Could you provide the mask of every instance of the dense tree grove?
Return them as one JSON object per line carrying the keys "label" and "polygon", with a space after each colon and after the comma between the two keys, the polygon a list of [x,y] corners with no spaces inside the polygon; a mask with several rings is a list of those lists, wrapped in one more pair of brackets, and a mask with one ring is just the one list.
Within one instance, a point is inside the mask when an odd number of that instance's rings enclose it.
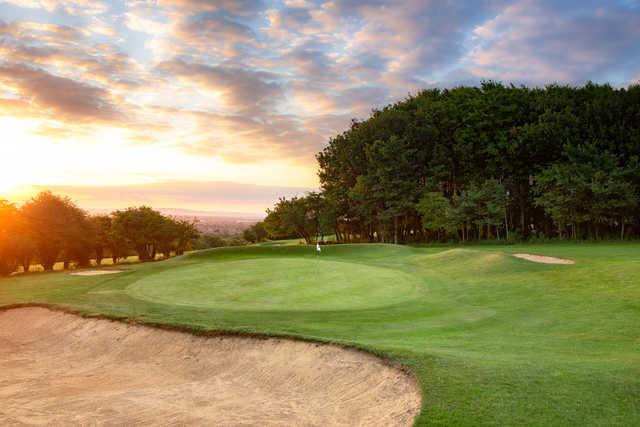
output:
{"label": "dense tree grove", "polygon": [[179,256],[200,235],[192,222],[167,217],[148,207],[131,208],[108,215],[91,216],[79,208],[68,198],[57,196],[49,192],[42,192],[19,208],[5,201],[0,200],[0,276],[12,274],[20,267],[27,272],[32,263],[39,263],[45,271],[51,271],[57,262],[63,262],[66,270],[72,263],[79,267],[89,266],[92,258],[98,266],[109,255],[114,263],[135,251],[141,261],[154,260],[159,252],[166,258],[174,254]]}
{"label": "dense tree grove", "polygon": [[554,85],[533,89],[486,82],[479,87],[460,87],[452,89],[430,89],[374,112],[368,120],[353,121],[349,129],[333,138],[317,156],[322,192],[318,195],[279,201],[269,213],[264,225],[270,237],[280,237],[292,233],[311,241],[317,229],[334,234],[339,242],[362,241],[402,242],[454,240],[552,238],[628,238],[640,235],[640,85],[618,90],[607,85],[588,84],[578,88]]}
{"label": "dense tree grove", "polygon": [[323,239],[325,234],[333,232],[336,218],[332,206],[327,205],[326,200],[320,193],[312,192],[303,197],[294,197],[290,199],[281,198],[272,209],[268,209],[266,218],[252,227],[253,230],[264,229],[264,238],[278,239],[303,238],[307,244]]}

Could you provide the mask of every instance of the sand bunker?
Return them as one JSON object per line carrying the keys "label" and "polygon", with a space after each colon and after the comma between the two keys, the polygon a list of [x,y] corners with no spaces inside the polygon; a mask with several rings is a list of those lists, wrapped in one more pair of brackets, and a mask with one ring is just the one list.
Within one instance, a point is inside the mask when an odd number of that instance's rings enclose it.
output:
{"label": "sand bunker", "polygon": [[551,264],[575,264],[575,261],[573,260],[547,256],[536,255],[521,253],[511,254],[515,257],[527,260],[533,262]]}
{"label": "sand bunker", "polygon": [[80,271],[69,273],[70,275],[85,276],[92,276],[105,275],[119,273],[123,271],[124,270],[82,270],[84,271]]}
{"label": "sand bunker", "polygon": [[371,355],[338,347],[280,339],[262,339],[242,337],[205,337],[100,319],[87,319],[71,314],[35,307],[0,310],[0,424],[103,424],[116,425],[151,424],[176,425],[411,425],[420,408],[420,393],[416,383],[408,374]]}

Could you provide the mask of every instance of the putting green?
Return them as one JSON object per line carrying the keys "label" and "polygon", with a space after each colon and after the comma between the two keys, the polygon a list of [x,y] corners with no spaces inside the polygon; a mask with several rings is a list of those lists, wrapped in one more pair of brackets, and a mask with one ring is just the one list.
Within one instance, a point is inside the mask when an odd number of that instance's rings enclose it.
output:
{"label": "putting green", "polygon": [[316,310],[320,311],[378,307],[398,303],[420,296],[422,287],[419,279],[411,274],[392,269],[354,263],[320,260],[281,258],[269,258],[207,263],[181,267],[148,276],[127,286],[127,293],[134,298],[165,304],[238,310]]}

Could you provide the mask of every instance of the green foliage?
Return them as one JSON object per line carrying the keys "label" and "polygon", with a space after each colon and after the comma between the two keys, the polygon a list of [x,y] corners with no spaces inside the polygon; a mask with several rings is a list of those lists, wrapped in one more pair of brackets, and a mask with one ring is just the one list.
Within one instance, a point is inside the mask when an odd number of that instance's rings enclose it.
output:
{"label": "green foliage", "polygon": [[243,236],[246,241],[253,243],[258,243],[263,241],[266,239],[267,235],[263,221],[260,221],[243,231]]}
{"label": "green foliage", "polygon": [[[186,249],[188,249],[192,242],[196,240],[201,235],[197,228],[196,221],[190,221],[183,219],[173,219],[170,219],[175,229],[175,240],[173,243],[173,248],[176,255],[183,255]],[[165,253],[166,257],[171,256],[167,253]]]}
{"label": "green foliage", "polygon": [[[640,85],[622,89],[591,84],[578,88],[553,85],[544,88],[508,87],[489,81],[478,87],[426,90],[374,113],[366,121],[352,121],[350,128],[333,138],[317,156],[323,198],[331,207],[326,223],[331,224],[338,241],[392,241],[409,242],[442,237],[431,229],[444,230],[441,225],[423,221],[417,206],[426,192],[439,191],[453,207],[450,217],[458,229],[449,233],[464,240],[504,236],[506,226],[512,236],[528,237],[530,233],[545,233],[549,238],[580,222],[586,236],[640,236],[640,214],[635,201],[639,192],[640,176]],[[566,192],[541,198],[540,186],[558,188],[561,179],[569,187]],[[578,171],[578,177],[572,177],[571,165],[593,164],[592,171]],[[599,201],[584,205],[585,193]],[[589,190],[582,189],[583,181],[588,181]],[[610,153],[608,161],[600,153]]]}
{"label": "green foliage", "polygon": [[166,259],[174,252],[178,255],[183,254],[189,242],[197,238],[199,234],[193,222],[165,217],[160,213],[146,206],[135,208],[129,208],[123,211],[117,211],[112,214],[113,220],[112,225],[114,234],[119,241],[123,241],[135,249],[141,261],[155,260],[157,253],[162,253]]}
{"label": "green foliage", "polygon": [[239,236],[232,236],[224,237],[220,235],[216,234],[202,234],[198,239],[193,242],[194,249],[200,250],[205,249],[225,247],[234,246],[241,246],[246,245],[247,241],[243,238]]}
{"label": "green foliage", "polygon": [[457,225],[453,217],[453,210],[449,200],[439,192],[426,192],[420,200],[417,206],[417,210],[422,218],[422,225],[425,230],[438,233],[443,232],[448,232],[455,229]]}
{"label": "green foliage", "polygon": [[315,242],[318,237],[326,231],[321,227],[327,225],[326,217],[321,214],[324,204],[323,200],[319,194],[311,192],[304,197],[294,197],[290,199],[282,198],[274,205],[273,209],[268,209],[266,218],[263,222],[266,233],[271,239],[286,239],[294,237],[299,237],[304,239],[306,243],[310,243]]}
{"label": "green foliage", "polygon": [[485,226],[487,232],[486,236],[488,239],[491,227],[495,228],[497,234],[499,229],[498,227],[504,224],[505,210],[505,200],[506,195],[504,186],[494,178],[486,181],[477,192],[477,206],[478,216],[474,223],[480,227]]}
{"label": "green foliage", "polygon": [[612,227],[620,227],[620,236],[624,237],[625,227],[638,204],[638,190],[629,178],[638,171],[633,168],[619,167],[615,158],[607,153],[591,153],[586,157],[584,149],[572,154],[571,163],[555,163],[544,170],[537,178],[535,203],[544,209],[557,226],[561,238],[570,228],[572,237],[576,239],[580,225],[595,227],[595,237],[598,238],[598,231],[601,225]]}
{"label": "green foliage", "polygon": [[113,213],[113,226],[116,234],[122,237],[137,253],[141,261],[145,261],[154,260],[162,236],[163,228],[166,224],[165,219],[160,213],[149,207],[144,206],[136,208],[129,208],[123,211],[117,211]]}

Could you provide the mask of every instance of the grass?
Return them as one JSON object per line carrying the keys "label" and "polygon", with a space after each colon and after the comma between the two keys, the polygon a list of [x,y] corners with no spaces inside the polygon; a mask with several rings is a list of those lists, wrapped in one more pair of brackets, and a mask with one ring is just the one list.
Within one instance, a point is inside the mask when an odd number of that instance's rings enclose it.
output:
{"label": "grass", "polygon": [[[20,303],[56,304],[85,313],[138,319],[145,322],[180,326],[196,330],[225,330],[290,336],[348,344],[399,360],[417,374],[423,390],[423,408],[417,425],[640,425],[640,243],[603,243],[419,248],[388,245],[325,245],[319,258],[313,248],[299,245],[277,245],[216,249],[156,263],[128,265],[124,274],[82,277],[59,273],[22,275],[0,280],[0,305]],[[517,251],[576,259],[576,265],[541,265],[509,256]]]}

